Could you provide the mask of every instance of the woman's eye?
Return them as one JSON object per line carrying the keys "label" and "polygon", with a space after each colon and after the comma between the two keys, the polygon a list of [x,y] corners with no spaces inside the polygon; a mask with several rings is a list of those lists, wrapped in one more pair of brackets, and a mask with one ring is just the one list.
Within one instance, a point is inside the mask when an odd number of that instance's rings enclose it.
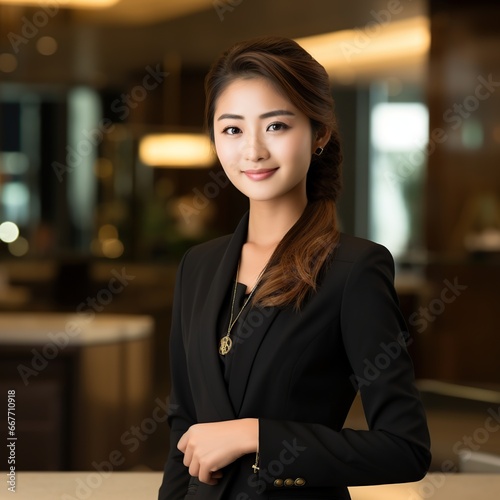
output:
{"label": "woman's eye", "polygon": [[286,124],[282,123],[274,123],[270,125],[269,125],[267,130],[270,131],[277,131],[284,130],[289,128]]}
{"label": "woman's eye", "polygon": [[230,126],[231,127],[226,127],[223,131],[224,134],[231,135],[235,135],[239,133],[240,133],[240,129],[238,127]]}

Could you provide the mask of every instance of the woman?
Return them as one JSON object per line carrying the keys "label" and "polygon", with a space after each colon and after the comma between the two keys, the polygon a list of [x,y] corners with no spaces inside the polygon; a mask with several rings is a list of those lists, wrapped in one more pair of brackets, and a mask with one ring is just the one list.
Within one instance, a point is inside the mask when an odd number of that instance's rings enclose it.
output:
{"label": "woman", "polygon": [[[170,417],[171,447],[159,496],[160,500],[189,498],[240,500],[275,498],[350,499],[347,486],[413,481],[424,477],[430,463],[429,438],[423,409],[414,382],[411,362],[404,345],[405,327],[393,285],[394,263],[387,249],[374,243],[339,233],[336,220],[336,202],[340,189],[341,153],[327,74],[322,66],[292,40],[270,37],[235,44],[214,64],[206,80],[206,121],[219,158],[227,177],[249,200],[249,210],[233,234],[195,247],[186,253],[179,267],[175,293],[170,347],[172,384]],[[359,388],[370,431],[343,429],[343,423]]]}

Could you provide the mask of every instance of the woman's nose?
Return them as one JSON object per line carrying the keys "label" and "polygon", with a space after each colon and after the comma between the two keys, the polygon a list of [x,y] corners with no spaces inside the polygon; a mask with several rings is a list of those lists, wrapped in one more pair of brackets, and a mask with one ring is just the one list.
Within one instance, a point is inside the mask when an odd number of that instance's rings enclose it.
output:
{"label": "woman's nose", "polygon": [[259,136],[255,135],[247,138],[247,142],[245,146],[245,159],[249,161],[256,162],[264,160],[269,157],[269,152],[263,140]]}

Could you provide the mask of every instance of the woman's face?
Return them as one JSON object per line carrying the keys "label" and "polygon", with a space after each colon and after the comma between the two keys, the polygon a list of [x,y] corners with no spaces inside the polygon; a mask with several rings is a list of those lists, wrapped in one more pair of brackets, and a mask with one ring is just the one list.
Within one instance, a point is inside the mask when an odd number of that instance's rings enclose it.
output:
{"label": "woman's face", "polygon": [[306,177],[312,154],[319,144],[320,140],[314,140],[310,120],[285,97],[277,91],[269,81],[263,78],[236,79],[221,93],[216,104],[214,119],[214,140],[218,157],[226,174],[235,187],[252,200],[259,201],[278,200],[283,197],[299,196],[305,199]]}

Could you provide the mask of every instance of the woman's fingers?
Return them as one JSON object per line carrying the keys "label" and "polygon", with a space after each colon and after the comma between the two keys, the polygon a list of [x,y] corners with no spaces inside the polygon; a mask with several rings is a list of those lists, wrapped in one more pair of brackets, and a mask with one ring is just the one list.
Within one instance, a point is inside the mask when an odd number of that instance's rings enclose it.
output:
{"label": "woman's fingers", "polygon": [[193,425],[180,437],[177,447],[184,455],[183,460],[184,465],[188,467],[190,475],[198,478],[201,482],[212,485],[217,483],[222,476],[220,470],[244,454],[254,452],[258,443],[258,419],[243,419],[239,420],[198,424]]}

